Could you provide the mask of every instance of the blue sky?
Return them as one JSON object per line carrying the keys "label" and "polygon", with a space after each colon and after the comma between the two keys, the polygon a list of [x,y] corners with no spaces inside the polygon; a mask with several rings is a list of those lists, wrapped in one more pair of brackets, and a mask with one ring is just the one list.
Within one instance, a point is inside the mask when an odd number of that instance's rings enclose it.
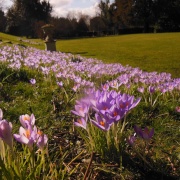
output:
{"label": "blue sky", "polygon": [[[71,13],[69,14],[76,16],[79,14],[86,14],[92,16],[94,16],[98,11],[98,5],[100,1],[101,0],[49,0],[49,1],[53,7],[54,11],[53,10],[53,15],[55,15],[59,17],[66,16],[70,11]],[[5,7],[7,7],[11,5],[12,4],[12,0],[2,0]],[[114,0],[110,0],[111,2]]]}

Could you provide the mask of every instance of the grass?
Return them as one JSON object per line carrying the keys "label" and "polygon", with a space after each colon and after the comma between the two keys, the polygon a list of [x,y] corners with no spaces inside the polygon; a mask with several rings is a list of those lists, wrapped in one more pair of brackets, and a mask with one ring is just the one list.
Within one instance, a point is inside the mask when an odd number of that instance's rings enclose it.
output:
{"label": "grass", "polygon": [[81,56],[88,57],[96,58],[108,63],[116,63],[114,62],[121,63],[123,66],[128,64],[133,67],[139,67],[143,70],[150,72],[154,71],[161,72],[166,72],[171,73],[173,77],[179,77],[180,63],[180,33],[164,33],[160,34],[143,34],[123,35],[107,37],[93,38],[89,38],[69,40],[57,40],[57,49],[63,52],[69,52],[75,54],[80,54]]}
{"label": "grass", "polygon": [[8,34],[2,33],[0,31],[0,46],[6,45],[6,44],[10,45],[14,44],[19,45],[25,47],[29,46],[34,47],[39,49],[43,49],[44,47],[42,40],[38,39],[28,39],[24,37],[20,37]]}

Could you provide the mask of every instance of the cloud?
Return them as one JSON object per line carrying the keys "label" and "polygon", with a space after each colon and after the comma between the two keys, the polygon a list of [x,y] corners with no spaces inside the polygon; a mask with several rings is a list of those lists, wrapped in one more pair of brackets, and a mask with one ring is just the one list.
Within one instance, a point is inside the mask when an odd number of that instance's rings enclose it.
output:
{"label": "cloud", "polygon": [[98,4],[95,4],[91,6],[86,8],[73,8],[69,10],[72,11],[73,11],[77,13],[78,15],[78,13],[91,16],[92,17],[96,15],[98,10],[97,5]]}
{"label": "cloud", "polygon": [[[96,15],[97,11],[97,7],[100,0],[49,0],[50,4],[52,5],[53,9],[52,15],[54,16],[63,17],[67,17],[68,13],[70,12],[70,13],[75,15],[75,17],[78,17],[79,14],[83,14],[91,16],[91,17]],[[0,0],[0,2],[3,1],[5,2],[6,7],[10,7],[12,4],[12,0]]]}
{"label": "cloud", "polygon": [[74,0],[49,0],[50,4],[55,7],[59,7],[66,6],[70,5],[73,1]]}
{"label": "cloud", "polygon": [[[68,13],[74,14],[73,15],[77,18],[79,14],[83,14],[88,15],[92,17],[96,15],[98,10],[98,0],[90,0],[90,1],[92,5],[91,5],[88,7],[80,7],[76,8],[71,6],[75,0],[64,0],[60,1],[54,0],[50,0],[51,5],[52,3],[53,9],[53,15],[60,17],[65,17],[69,14]],[[82,0],[82,3],[86,3],[85,0]]]}

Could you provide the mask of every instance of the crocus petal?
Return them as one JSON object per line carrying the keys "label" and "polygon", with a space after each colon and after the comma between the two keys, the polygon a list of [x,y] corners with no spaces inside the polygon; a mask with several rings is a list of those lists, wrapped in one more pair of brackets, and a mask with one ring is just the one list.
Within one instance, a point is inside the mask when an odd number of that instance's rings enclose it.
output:
{"label": "crocus petal", "polygon": [[129,136],[126,141],[127,141],[127,142],[130,146],[134,146],[134,141],[135,143],[136,138],[133,134],[132,136]]}
{"label": "crocus petal", "polygon": [[105,118],[96,113],[95,115],[96,121],[92,120],[91,121],[93,124],[102,130],[107,131],[109,130],[111,126],[114,121],[111,119]]}
{"label": "crocus petal", "polygon": [[15,134],[13,135],[15,139],[19,142],[24,144],[28,144],[29,140],[29,139],[24,136],[22,136],[18,134]]}
{"label": "crocus petal", "polygon": [[37,147],[38,145],[39,149],[43,149],[44,147],[47,143],[48,139],[47,135],[44,134],[42,135],[38,138]]}
{"label": "crocus petal", "polygon": [[19,129],[19,134],[21,135],[25,135],[26,134],[26,130],[21,126]]}
{"label": "crocus petal", "polygon": [[0,138],[7,144],[11,147],[12,147],[12,133],[11,135],[12,128],[12,124],[6,121],[7,120],[4,120],[0,121]]}
{"label": "crocus petal", "polygon": [[27,126],[30,122],[30,118],[31,119],[29,115],[27,114],[23,115],[22,114],[19,118],[21,125],[25,128],[27,128]]}
{"label": "crocus petal", "polygon": [[87,121],[83,118],[79,118],[75,123],[74,121],[74,125],[81,127],[85,129],[86,129],[87,123]]}
{"label": "crocus petal", "polygon": [[32,125],[36,124],[35,123],[35,118],[34,114],[31,114],[30,118],[31,124]]}
{"label": "crocus petal", "polygon": [[99,124],[99,123],[93,120],[90,121],[94,124],[94,125],[102,130],[106,131],[110,129],[108,128],[104,128],[106,127]]}

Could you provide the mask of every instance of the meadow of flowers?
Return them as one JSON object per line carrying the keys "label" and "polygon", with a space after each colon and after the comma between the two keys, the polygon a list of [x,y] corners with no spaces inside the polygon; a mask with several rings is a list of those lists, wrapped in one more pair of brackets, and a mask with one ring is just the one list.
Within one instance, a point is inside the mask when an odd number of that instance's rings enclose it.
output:
{"label": "meadow of flowers", "polygon": [[173,79],[170,74],[164,72],[160,73],[154,72],[145,72],[138,68],[133,68],[129,66],[123,66],[120,64],[105,64],[100,60],[89,58],[89,59],[67,53],[44,51],[29,47],[25,48],[13,45],[14,46],[5,46],[0,49],[0,136],[0,149],[1,153],[0,164],[0,170],[1,176],[5,179],[126,179],[146,179],[150,177],[152,179],[178,179],[180,174],[180,101],[180,78]]}

